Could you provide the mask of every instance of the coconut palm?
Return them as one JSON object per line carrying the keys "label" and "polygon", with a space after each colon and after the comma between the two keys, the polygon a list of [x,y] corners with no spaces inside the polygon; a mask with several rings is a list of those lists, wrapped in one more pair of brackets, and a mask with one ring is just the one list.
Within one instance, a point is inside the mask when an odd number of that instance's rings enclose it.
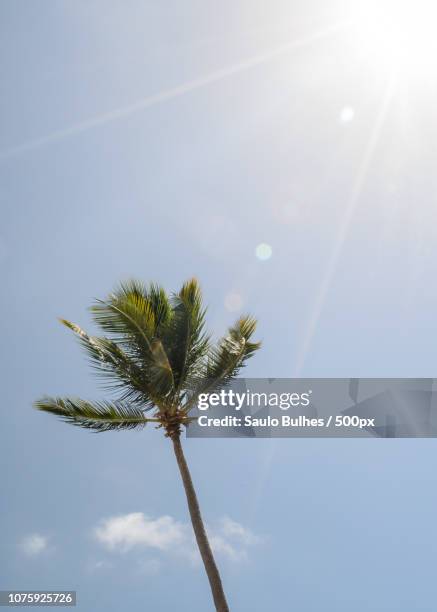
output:
{"label": "coconut palm", "polygon": [[198,282],[194,279],[185,283],[179,292],[169,297],[162,287],[153,284],[146,286],[135,280],[122,284],[104,300],[97,300],[90,309],[95,323],[103,330],[104,336],[90,336],[77,325],[66,320],[60,320],[77,335],[97,373],[105,378],[110,390],[116,393],[114,400],[97,402],[74,398],[45,397],[34,403],[36,408],[56,415],[68,423],[99,432],[142,428],[148,423],[154,423],[171,440],[184,487],[194,533],[209,581],[216,610],[226,612],[228,608],[220,576],[207,536],[189,469],[181,446],[181,431],[190,424],[190,413],[200,393],[207,393],[230,382],[261,344],[250,342],[257,322],[249,316],[242,317],[228,330],[228,334],[216,344],[205,331],[205,310]]}

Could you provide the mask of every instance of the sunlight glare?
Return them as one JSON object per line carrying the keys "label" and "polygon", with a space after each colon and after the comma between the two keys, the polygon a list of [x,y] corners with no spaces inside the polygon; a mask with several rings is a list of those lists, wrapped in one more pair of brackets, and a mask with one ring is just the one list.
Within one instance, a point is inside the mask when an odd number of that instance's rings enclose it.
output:
{"label": "sunlight glare", "polygon": [[355,46],[374,65],[387,71],[395,71],[400,78],[424,78],[436,75],[437,41],[436,33],[437,11],[437,2],[424,0],[414,2],[410,0],[369,0],[362,4],[355,19],[352,34]]}

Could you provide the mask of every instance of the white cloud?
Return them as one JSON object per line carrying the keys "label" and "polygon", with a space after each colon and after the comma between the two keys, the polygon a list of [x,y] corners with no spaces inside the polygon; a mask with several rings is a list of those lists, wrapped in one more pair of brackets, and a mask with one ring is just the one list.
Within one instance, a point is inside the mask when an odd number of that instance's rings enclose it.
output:
{"label": "white cloud", "polygon": [[171,516],[163,516],[156,519],[152,519],[139,512],[117,516],[106,519],[95,530],[96,539],[110,550],[118,550],[124,552],[136,547],[150,547],[165,551],[171,548],[181,546],[186,539],[186,526],[176,521]]}
{"label": "white cloud", "polygon": [[226,557],[232,561],[242,561],[248,559],[248,548],[261,542],[261,538],[244,526],[228,517],[223,517],[220,522],[218,528],[214,529],[209,529],[211,546],[214,552]]}
{"label": "white cloud", "polygon": [[235,521],[228,517],[223,517],[221,521],[221,530],[224,536],[233,539],[242,543],[246,546],[250,546],[256,544],[260,542],[260,538],[247,528]]}
{"label": "white cloud", "polygon": [[209,538],[211,547],[214,553],[221,556],[225,557],[232,561],[242,561],[247,559],[247,551],[243,549],[240,550],[230,543],[224,538],[220,535],[210,534]]}
{"label": "white cloud", "polygon": [[47,550],[48,544],[48,538],[38,533],[34,533],[24,537],[21,542],[21,548],[24,553],[28,556],[36,556]]}
{"label": "white cloud", "polygon": [[[95,539],[108,550],[126,553],[134,548],[141,549],[152,548],[173,556],[189,558],[192,562],[197,563],[200,559],[190,524],[178,522],[172,517],[167,515],[153,519],[139,512],[105,518],[94,531]],[[212,549],[217,555],[234,562],[243,561],[248,558],[249,549],[260,542],[260,538],[247,528],[228,517],[224,517],[215,525],[207,528]],[[160,567],[159,560],[144,561],[144,572],[149,573],[156,573]]]}

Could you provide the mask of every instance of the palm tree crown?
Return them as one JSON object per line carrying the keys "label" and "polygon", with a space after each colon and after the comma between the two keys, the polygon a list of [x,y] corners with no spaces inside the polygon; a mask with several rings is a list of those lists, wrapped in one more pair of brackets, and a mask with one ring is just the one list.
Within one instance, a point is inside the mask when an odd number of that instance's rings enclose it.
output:
{"label": "palm tree crown", "polygon": [[261,344],[250,341],[256,326],[256,320],[248,316],[242,317],[228,330],[228,334],[217,343],[213,343],[209,334],[205,333],[205,310],[199,285],[196,279],[191,279],[183,285],[180,291],[169,297],[161,286],[154,284],[147,286],[135,280],[121,284],[106,300],[97,300],[90,310],[94,320],[105,336],[90,336],[77,325],[66,320],[60,320],[77,335],[98,375],[105,378],[108,388],[117,395],[113,401],[93,402],[75,398],[45,397],[34,403],[37,409],[52,413],[77,426],[99,431],[141,428],[151,421],[164,429],[167,436],[180,435],[181,427],[189,424],[189,413],[200,393],[209,392],[233,379]]}

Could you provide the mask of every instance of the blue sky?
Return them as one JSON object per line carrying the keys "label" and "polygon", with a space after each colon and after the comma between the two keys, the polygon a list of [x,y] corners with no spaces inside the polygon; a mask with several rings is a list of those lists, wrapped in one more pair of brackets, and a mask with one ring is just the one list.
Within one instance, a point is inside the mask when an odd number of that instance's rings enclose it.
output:
{"label": "blue sky", "polygon": [[[182,487],[169,443],[157,430],[95,435],[69,427],[30,408],[33,400],[44,393],[101,397],[101,392],[72,336],[55,321],[62,315],[92,330],[86,309],[95,297],[104,296],[118,280],[132,276],[161,282],[170,291],[195,274],[201,281],[213,331],[219,336],[243,309],[258,316],[263,348],[247,369],[248,376],[434,376],[436,372],[436,172],[435,70],[410,71],[404,57],[395,77],[382,56],[364,52],[345,23],[359,14],[362,2],[307,1],[159,2],[72,1],[33,3],[4,0],[0,7],[0,66],[2,78],[0,121],[0,263],[2,274],[2,428],[1,589],[77,589],[80,611],[212,609],[203,568],[193,559]],[[206,520],[214,537],[232,610],[367,611],[434,611],[435,513],[436,501],[435,440],[189,440],[185,446]],[[263,262],[255,256],[258,244],[269,244],[272,256]]]}

